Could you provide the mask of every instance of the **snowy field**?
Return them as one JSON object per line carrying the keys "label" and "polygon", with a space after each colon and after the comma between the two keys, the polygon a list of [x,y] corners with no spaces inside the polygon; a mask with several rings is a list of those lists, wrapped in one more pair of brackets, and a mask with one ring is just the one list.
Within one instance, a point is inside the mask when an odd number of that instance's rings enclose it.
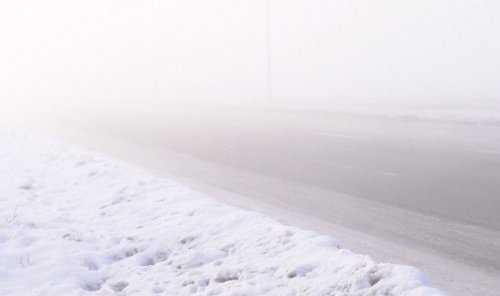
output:
{"label": "snowy field", "polygon": [[112,159],[50,139],[22,131],[11,131],[0,135],[0,295],[289,295],[442,295],[430,286],[424,276],[416,268],[385,263],[377,263],[365,255],[356,254],[339,246],[334,238],[286,226],[262,215],[223,205],[185,186],[157,178],[139,169]]}

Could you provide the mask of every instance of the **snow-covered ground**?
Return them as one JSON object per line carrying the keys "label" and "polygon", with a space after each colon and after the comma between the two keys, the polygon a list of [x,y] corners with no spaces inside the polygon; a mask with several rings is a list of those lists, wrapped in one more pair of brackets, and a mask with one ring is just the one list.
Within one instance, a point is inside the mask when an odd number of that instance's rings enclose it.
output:
{"label": "snow-covered ground", "polygon": [[450,105],[404,105],[376,104],[341,104],[329,105],[325,104],[314,107],[282,107],[283,110],[292,111],[308,111],[317,114],[333,115],[331,114],[351,115],[399,120],[422,121],[426,121],[448,123],[475,124],[500,125],[500,107],[496,105],[483,106],[463,105],[450,106]]}
{"label": "snow-covered ground", "polygon": [[416,268],[385,263],[377,263],[365,255],[356,254],[339,246],[334,238],[287,226],[265,216],[221,204],[185,186],[155,177],[137,168],[84,149],[24,131],[11,131],[0,134],[0,295],[169,295],[442,295],[430,286],[424,276]]}

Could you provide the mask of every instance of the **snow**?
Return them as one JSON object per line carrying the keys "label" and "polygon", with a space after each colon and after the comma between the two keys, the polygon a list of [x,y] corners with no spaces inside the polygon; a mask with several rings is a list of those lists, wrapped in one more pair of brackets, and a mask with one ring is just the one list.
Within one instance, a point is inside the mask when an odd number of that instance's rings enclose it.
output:
{"label": "snow", "polygon": [[334,238],[291,227],[259,214],[224,205],[185,186],[153,176],[141,169],[100,154],[28,132],[14,130],[0,135],[0,295],[285,295],[441,295],[439,291],[429,287],[426,278],[414,267],[374,262],[369,256],[357,254],[340,247]]}
{"label": "snow", "polygon": [[362,116],[408,121],[425,121],[449,123],[471,124],[492,125],[500,125],[500,106],[494,105],[483,106],[467,105],[436,105],[424,104],[415,106],[411,105],[381,104],[318,104],[317,106],[311,107],[298,106],[292,107],[282,107],[282,109],[295,111],[306,110],[313,113],[330,115],[334,114]]}

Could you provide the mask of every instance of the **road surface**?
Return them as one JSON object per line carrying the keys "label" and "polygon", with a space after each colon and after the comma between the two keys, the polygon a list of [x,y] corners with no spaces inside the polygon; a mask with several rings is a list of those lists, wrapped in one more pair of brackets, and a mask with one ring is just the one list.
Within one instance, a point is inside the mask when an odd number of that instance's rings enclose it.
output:
{"label": "road surface", "polygon": [[378,260],[415,265],[425,273],[435,285],[451,295],[495,295],[500,289],[500,133],[500,126],[382,118],[341,114],[259,109],[249,111],[240,109],[196,110],[179,109],[172,112],[130,116],[123,120],[112,121],[100,119],[73,125],[84,132],[70,138],[147,167],[161,174],[175,178],[230,204],[267,213],[287,223],[334,235],[345,247],[374,256]]}

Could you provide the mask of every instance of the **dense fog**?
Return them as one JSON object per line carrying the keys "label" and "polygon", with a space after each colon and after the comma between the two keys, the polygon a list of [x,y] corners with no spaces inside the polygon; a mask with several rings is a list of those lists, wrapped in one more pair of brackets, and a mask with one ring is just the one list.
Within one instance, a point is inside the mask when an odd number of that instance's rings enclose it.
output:
{"label": "dense fog", "polygon": [[[0,3],[0,99],[3,104],[16,104],[35,110],[119,110],[124,106],[146,110],[174,105],[265,105],[312,107],[358,104],[414,106],[424,104],[441,105],[492,106],[500,102],[500,3],[488,0],[354,1],[307,0],[231,1],[192,0],[188,1],[157,0],[139,1],[130,0],[88,1],[21,1],[7,0]],[[268,56],[270,61],[272,81],[272,98],[268,94]]]}

